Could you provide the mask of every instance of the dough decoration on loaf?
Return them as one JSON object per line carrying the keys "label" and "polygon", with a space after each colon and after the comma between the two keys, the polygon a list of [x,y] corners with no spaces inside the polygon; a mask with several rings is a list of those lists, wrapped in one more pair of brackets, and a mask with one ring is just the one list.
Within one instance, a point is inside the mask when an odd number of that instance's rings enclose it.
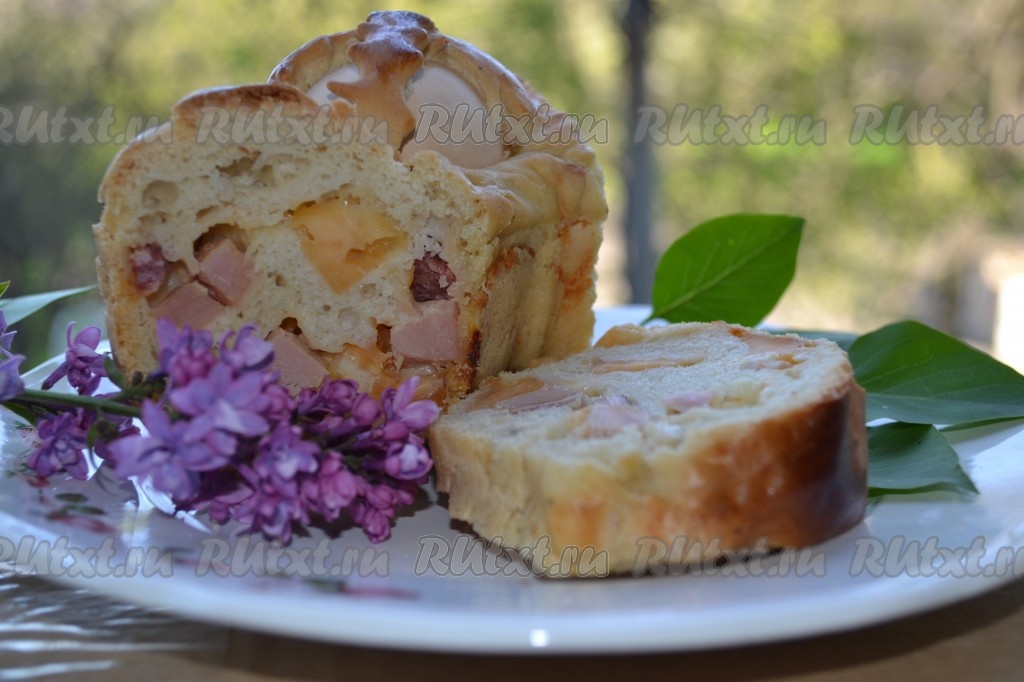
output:
{"label": "dough decoration on loaf", "polygon": [[[549,576],[641,573],[653,567],[715,560],[727,552],[817,544],[856,525],[865,514],[867,453],[863,390],[855,383],[847,355],[830,341],[777,335],[722,323],[695,323],[646,328],[627,326],[612,328],[588,351],[529,369],[488,379],[479,389],[448,409],[429,430],[439,491],[448,493],[449,514],[472,524],[479,535],[513,548],[550,548],[537,567]],[[688,548],[684,554],[644,556],[641,540]]]}
{"label": "dough decoration on loaf", "polygon": [[[320,37],[295,51],[273,70],[268,83],[200,91],[176,104],[165,129],[131,143],[114,160],[99,191],[105,210],[95,229],[100,287],[107,302],[109,335],[123,370],[147,372],[155,367],[155,321],[160,318],[221,334],[244,323],[256,324],[275,345],[279,370],[293,389],[316,384],[326,376],[353,378],[374,394],[415,375],[421,379],[419,396],[450,403],[501,370],[525,368],[540,357],[561,357],[587,347],[593,324],[594,266],[606,212],[602,174],[591,148],[566,131],[572,124],[493,59],[465,43],[439,33],[429,19],[409,12],[378,12],[353,31]],[[459,110],[529,118],[550,135],[528,140],[476,135],[460,140],[453,128]],[[450,120],[436,127],[438,112]]]}

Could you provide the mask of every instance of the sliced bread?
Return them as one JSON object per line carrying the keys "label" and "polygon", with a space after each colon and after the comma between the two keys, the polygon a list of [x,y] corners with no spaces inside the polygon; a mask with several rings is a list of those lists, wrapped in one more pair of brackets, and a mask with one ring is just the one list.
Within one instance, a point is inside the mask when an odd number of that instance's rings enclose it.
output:
{"label": "sliced bread", "polygon": [[644,572],[652,566],[708,561],[738,550],[807,546],[834,536],[859,522],[865,510],[867,457],[863,391],[854,380],[846,354],[830,341],[778,335],[723,323],[694,323],[647,328],[629,325],[612,328],[590,350],[565,359],[493,378],[440,417],[428,434],[440,491],[447,492],[450,516],[469,522],[478,534],[513,548],[528,548],[536,565],[550,576]]}

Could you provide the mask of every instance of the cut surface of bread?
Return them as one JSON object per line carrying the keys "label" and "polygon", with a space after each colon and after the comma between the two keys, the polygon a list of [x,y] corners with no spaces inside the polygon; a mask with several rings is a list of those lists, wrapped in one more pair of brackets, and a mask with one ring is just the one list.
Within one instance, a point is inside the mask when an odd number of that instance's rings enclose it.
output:
{"label": "cut surface of bread", "polygon": [[859,523],[865,511],[867,454],[863,391],[855,382],[845,353],[830,341],[778,335],[723,323],[691,323],[648,328],[628,325],[612,328],[589,351],[523,371],[498,375],[448,410],[431,428],[429,438],[440,491],[447,492],[450,516],[470,522],[479,535],[512,548],[544,549],[529,558],[549,576],[644,572],[654,566],[707,562],[741,549],[801,547],[818,543]]}
{"label": "cut surface of bread", "polygon": [[155,322],[159,317],[219,334],[247,323],[256,324],[274,344],[283,382],[294,388],[317,385],[326,376],[352,378],[374,393],[416,375],[421,378],[419,394],[447,404],[499,370],[525,367],[538,357],[565,355],[585,348],[593,325],[594,267],[606,210],[601,173],[591,149],[571,134],[524,142],[504,138],[465,143],[420,133],[420,111],[466,107],[535,115],[540,127],[564,129],[565,119],[496,62],[470,46],[440,34],[427,18],[404,12],[375,13],[355,31],[321,38],[298,50],[274,70],[269,83],[201,91],[178,102],[165,126],[126,147],[112,164],[99,191],[105,210],[94,230],[100,287],[107,304],[108,330],[117,359],[126,372],[151,371],[155,364]]}

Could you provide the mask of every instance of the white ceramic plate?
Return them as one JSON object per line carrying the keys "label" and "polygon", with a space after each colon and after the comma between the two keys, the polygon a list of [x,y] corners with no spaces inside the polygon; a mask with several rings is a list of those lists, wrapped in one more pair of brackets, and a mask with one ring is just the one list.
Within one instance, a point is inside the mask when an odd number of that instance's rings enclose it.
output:
{"label": "white ceramic plate", "polygon": [[[951,434],[951,440],[982,494],[969,499],[947,494],[885,499],[871,508],[864,522],[843,535],[801,554],[779,554],[754,564],[738,562],[681,575],[562,580],[526,576],[521,563],[488,549],[454,526],[428,490],[416,510],[399,519],[391,540],[373,547],[356,528],[331,541],[317,529],[286,550],[254,540],[237,541],[224,529],[210,529],[203,517],[172,517],[159,510],[166,503],[129,483],[118,483],[100,471],[87,482],[53,479],[40,487],[19,471],[27,446],[9,413],[0,413],[0,462],[6,475],[0,479],[0,557],[28,570],[136,602],[219,623],[320,640],[391,647],[471,652],[628,652],[693,649],[763,642],[853,628],[933,608],[990,590],[1024,573],[1024,422]],[[642,309],[624,308],[599,313],[599,331],[616,322],[640,320]],[[148,556],[150,564],[126,571],[127,559]],[[34,370],[28,380],[40,381],[53,365]]]}

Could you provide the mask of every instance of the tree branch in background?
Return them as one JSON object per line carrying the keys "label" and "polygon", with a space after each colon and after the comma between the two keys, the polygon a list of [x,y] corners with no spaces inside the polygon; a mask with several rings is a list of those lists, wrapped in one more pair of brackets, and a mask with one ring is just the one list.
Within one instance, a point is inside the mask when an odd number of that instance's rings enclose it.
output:
{"label": "tree branch in background", "polygon": [[[630,132],[622,162],[622,170],[626,191],[626,208],[624,222],[627,246],[627,276],[631,291],[631,301],[637,303],[649,303],[654,274],[655,257],[651,237],[655,182],[655,165],[650,135],[636,141]],[[653,18],[652,0],[627,0],[627,6],[620,25],[627,40],[626,79],[629,86],[629,108],[626,118],[628,122],[627,131],[637,131],[640,108],[648,103],[645,70],[647,59],[647,44]]]}

